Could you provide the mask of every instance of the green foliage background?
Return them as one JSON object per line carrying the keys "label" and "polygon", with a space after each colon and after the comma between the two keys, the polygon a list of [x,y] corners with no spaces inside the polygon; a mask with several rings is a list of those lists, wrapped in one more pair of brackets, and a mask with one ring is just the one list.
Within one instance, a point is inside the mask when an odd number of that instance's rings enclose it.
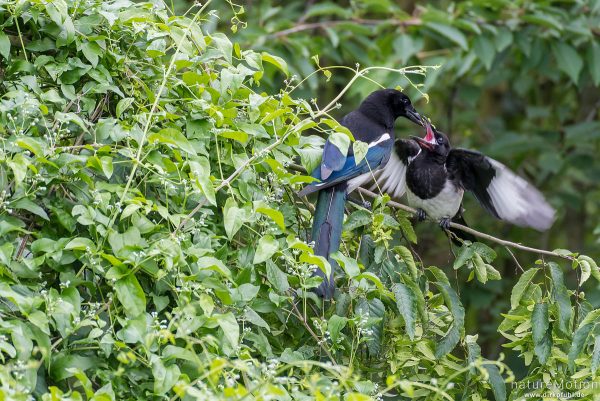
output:
{"label": "green foliage background", "polygon": [[[18,1],[0,1],[0,94],[0,399],[123,400],[133,399],[244,400],[516,399],[529,391],[518,385],[537,380],[588,383],[596,377],[600,363],[600,312],[593,303],[600,276],[597,265],[597,180],[599,48],[597,40],[598,2],[431,2],[426,5],[359,0],[348,3],[252,1],[242,6],[218,1],[172,12],[170,4],[90,0]],[[418,102],[418,106],[459,144],[478,147],[536,181],[559,211],[559,221],[545,236],[496,223],[472,206],[467,213],[475,228],[507,239],[550,248],[569,248],[562,258],[535,261],[535,255],[516,254],[522,269],[504,251],[477,242],[453,256],[440,230],[424,223],[415,232],[407,215],[390,208],[386,196],[374,199],[372,211],[350,207],[345,229],[336,301],[325,305],[309,290],[317,284],[310,271],[329,266],[314,255],[305,235],[310,227],[311,206],[293,193],[311,179],[290,169],[298,159],[308,171],[318,160],[324,136],[341,131],[334,119],[353,107],[377,85],[404,86]],[[598,399],[597,391],[581,384],[584,400]],[[510,353],[509,368],[497,348],[501,342]]]}

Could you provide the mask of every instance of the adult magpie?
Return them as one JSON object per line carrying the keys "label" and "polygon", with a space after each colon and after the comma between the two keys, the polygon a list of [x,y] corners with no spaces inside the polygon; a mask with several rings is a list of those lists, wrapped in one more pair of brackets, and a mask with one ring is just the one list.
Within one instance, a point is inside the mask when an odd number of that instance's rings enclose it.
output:
{"label": "adult magpie", "polygon": [[359,107],[342,118],[339,123],[349,129],[355,139],[369,144],[366,156],[357,163],[351,145],[347,152],[343,152],[332,142],[327,140],[324,146],[322,162],[311,175],[319,180],[308,185],[297,194],[303,196],[319,191],[312,229],[312,239],[315,244],[314,251],[316,255],[328,258],[332,268],[331,276],[327,277],[319,268],[315,273],[324,279],[315,292],[320,296],[327,299],[332,298],[335,288],[333,271],[336,265],[334,260],[329,259],[330,254],[336,252],[340,246],[346,196],[359,186],[372,179],[372,172],[387,165],[391,154],[394,142],[394,125],[397,118],[402,116],[422,126],[422,118],[413,107],[409,98],[400,91],[392,89],[384,89],[373,92],[361,103]]}
{"label": "adult magpie", "polygon": [[[537,189],[499,162],[476,151],[457,148],[452,148],[446,135],[432,127],[430,123],[425,122],[427,132],[424,138],[418,137],[396,141],[395,150],[389,162],[394,164],[398,167],[397,171],[381,170],[373,174],[380,189],[394,198],[400,198],[406,191],[408,203],[417,209],[417,216],[421,221],[428,216],[439,221],[442,228],[448,230],[450,221],[462,218],[462,200],[465,190],[472,192],[481,205],[493,216],[520,226],[531,227],[540,231],[548,230],[554,221],[555,211]],[[373,183],[371,190],[377,188]]]}

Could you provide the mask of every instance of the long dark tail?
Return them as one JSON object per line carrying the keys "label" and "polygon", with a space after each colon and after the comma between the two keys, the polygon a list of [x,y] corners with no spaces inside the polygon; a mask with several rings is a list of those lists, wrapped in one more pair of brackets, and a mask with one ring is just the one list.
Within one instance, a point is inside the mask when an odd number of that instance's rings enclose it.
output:
{"label": "long dark tail", "polygon": [[314,251],[315,255],[322,256],[328,259],[332,269],[330,277],[326,277],[325,273],[321,269],[317,269],[314,274],[323,278],[323,281],[315,291],[320,296],[326,299],[332,299],[335,290],[334,273],[337,263],[333,260],[329,258],[330,254],[338,251],[340,246],[347,186],[345,182],[332,187],[320,190],[318,198],[313,223],[312,234],[312,238],[315,243]]}
{"label": "long dark tail", "polygon": [[[473,242],[477,240],[472,234],[464,232],[464,231],[450,227],[449,230],[452,234],[450,237],[453,243],[458,246],[462,246],[462,242],[455,237],[458,237],[463,241],[467,240]],[[465,226],[469,226],[464,219],[462,212],[462,205],[457,213],[452,219],[451,221]]]}

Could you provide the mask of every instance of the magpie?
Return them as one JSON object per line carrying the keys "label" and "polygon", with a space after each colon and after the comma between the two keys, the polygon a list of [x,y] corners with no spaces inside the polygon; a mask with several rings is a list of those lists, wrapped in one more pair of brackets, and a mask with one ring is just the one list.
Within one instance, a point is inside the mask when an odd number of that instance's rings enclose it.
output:
{"label": "magpie", "polygon": [[554,221],[555,211],[547,202],[539,191],[525,180],[514,173],[501,163],[476,151],[451,147],[447,136],[433,128],[430,123],[425,122],[426,134],[424,138],[412,136],[410,140],[397,140],[389,163],[397,167],[396,171],[385,169],[375,172],[371,190],[379,188],[395,199],[399,198],[406,192],[408,204],[417,209],[418,220],[424,220],[427,216],[438,221],[443,229],[448,230],[451,221],[462,221],[462,201],[465,190],[471,192],[485,209],[495,217],[520,226],[530,227],[542,232],[550,228]]}
{"label": "magpie", "polygon": [[395,137],[393,132],[395,121],[398,117],[404,117],[417,124],[422,125],[422,118],[413,107],[409,98],[400,91],[392,89],[382,89],[374,92],[367,96],[357,109],[344,116],[340,121],[341,125],[349,129],[355,139],[368,144],[368,150],[364,158],[357,162],[351,145],[347,152],[343,152],[332,142],[327,140],[324,146],[321,164],[311,174],[318,180],[303,188],[297,195],[305,196],[318,191],[319,193],[314,215],[311,238],[314,243],[314,254],[328,259],[332,267],[331,276],[327,277],[319,268],[313,273],[324,279],[316,290],[316,294],[326,299],[332,299],[335,290],[334,275],[335,261],[329,259],[330,254],[336,252],[340,246],[346,196],[362,184],[372,179],[372,172],[387,165],[391,155]]}

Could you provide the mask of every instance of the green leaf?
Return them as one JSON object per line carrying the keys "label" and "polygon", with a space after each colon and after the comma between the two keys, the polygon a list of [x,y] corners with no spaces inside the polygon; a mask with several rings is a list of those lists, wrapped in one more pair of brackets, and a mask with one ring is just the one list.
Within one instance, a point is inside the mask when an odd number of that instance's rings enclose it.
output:
{"label": "green leaf", "polygon": [[287,292],[290,287],[288,282],[287,275],[282,271],[279,268],[275,263],[268,259],[266,262],[266,272],[268,280],[278,292],[283,293]]}
{"label": "green leaf", "polygon": [[39,157],[44,157],[44,152],[39,142],[33,138],[29,137],[22,137],[15,141],[15,144],[20,147],[26,149],[30,151],[34,154]]}
{"label": "green leaf", "polygon": [[554,262],[549,262],[549,264],[555,301],[557,302],[559,313],[559,327],[563,333],[568,334],[570,333],[570,325],[572,314],[572,310],[569,293],[564,284],[562,269]]}
{"label": "green leaf", "polygon": [[472,247],[474,251],[482,257],[485,262],[489,263],[493,261],[496,257],[497,255],[495,251],[493,249],[486,245],[480,242],[475,242],[469,246]]}
{"label": "green leaf", "polygon": [[252,309],[250,308],[246,308],[244,314],[244,318],[245,316],[246,320],[255,325],[264,328],[269,332],[271,331],[268,323],[256,312]]}
{"label": "green leaf", "polygon": [[45,220],[49,221],[49,218],[44,209],[29,199],[27,198],[21,198],[15,202],[11,203],[11,207],[18,209],[23,209],[28,211],[44,219]]}
{"label": "green leaf", "polygon": [[461,334],[464,329],[464,322],[465,312],[463,307],[457,294],[452,287],[442,282],[438,282],[434,284],[439,288],[452,315],[453,321],[450,327],[444,336],[436,343],[435,356],[439,359],[449,353],[457,345],[460,340]]}
{"label": "green leaf", "polygon": [[595,337],[594,346],[592,357],[591,366],[592,375],[595,375],[598,370],[600,366],[600,335],[596,335]]}
{"label": "green leaf", "polygon": [[568,355],[568,364],[570,369],[572,373],[575,373],[575,360],[579,354],[583,351],[586,345],[587,340],[592,329],[595,326],[589,322],[588,324],[580,325],[575,332],[572,339],[571,344]]}
{"label": "green leaf", "polygon": [[410,339],[414,340],[416,328],[416,316],[417,312],[415,296],[411,288],[401,283],[395,283],[392,289],[396,299],[396,305],[404,320],[405,321],[406,331]]}
{"label": "green leaf", "polygon": [[331,254],[330,257],[337,261],[344,271],[349,278],[356,278],[361,272],[357,262],[355,259],[347,257],[338,251],[338,252]]}
{"label": "green leaf", "polygon": [[581,262],[586,262],[589,264],[590,268],[590,272],[591,276],[595,278],[596,280],[600,282],[600,270],[598,266],[594,260],[588,256],[584,255],[580,255],[579,257],[578,255],[578,261]]}
{"label": "green leaf", "polygon": [[148,141],[151,143],[156,143],[156,142],[169,145],[173,145],[178,148],[188,153],[188,154],[195,155],[196,151],[180,130],[173,128],[165,128],[157,132],[150,133],[148,136]]}
{"label": "green leaf", "polygon": [[190,160],[188,163],[190,167],[191,177],[209,202],[214,206],[216,206],[216,195],[214,187],[210,178],[210,172],[211,170],[209,160],[205,157],[199,157],[194,160]]}
{"label": "green leaf", "polygon": [[574,84],[577,84],[578,79],[583,66],[583,61],[581,57],[575,49],[569,45],[563,42],[557,42],[552,45],[552,49],[558,65],[559,69],[566,73]]}
{"label": "green leaf", "polygon": [[587,281],[590,277],[592,268],[588,261],[584,260],[580,260],[578,261],[581,271],[581,275],[579,281],[579,285],[581,285]]}
{"label": "green leaf", "polygon": [[8,37],[4,32],[0,32],[0,54],[5,58],[3,59],[8,59],[10,55],[10,51],[11,45],[10,41]]}
{"label": "green leaf", "polygon": [[254,254],[253,264],[258,264],[263,262],[270,258],[279,248],[279,244],[273,236],[269,235],[265,235],[259,239],[258,244],[255,255]]}
{"label": "green leaf", "polygon": [[499,271],[497,270],[492,266],[488,264],[486,264],[485,267],[486,267],[487,275],[489,280],[500,280],[502,277]]}
{"label": "green leaf", "polygon": [[235,317],[230,311],[226,314],[218,315],[214,315],[214,317],[218,323],[219,326],[222,330],[225,338],[234,349],[238,346],[239,342],[240,329]]}
{"label": "green leaf", "polygon": [[121,118],[124,112],[131,107],[132,104],[134,103],[135,99],[131,97],[121,99],[117,104],[116,109],[116,114],[118,118]]}
{"label": "green leaf", "polygon": [[129,318],[134,318],[146,311],[146,301],[145,294],[137,279],[134,274],[130,274],[114,282],[117,298],[123,307],[126,314]]}
{"label": "green leaf", "polygon": [[516,309],[519,305],[520,301],[529,285],[538,271],[538,268],[533,268],[524,272],[521,276],[518,281],[513,288],[511,294],[511,309]]}
{"label": "green leaf", "polygon": [[591,311],[590,311],[581,322],[580,325],[581,326],[586,324],[595,322],[600,319],[600,309],[596,309]]}
{"label": "green leaf", "polygon": [[358,209],[350,214],[346,220],[343,227],[343,231],[351,231],[359,227],[365,226],[371,224],[372,220],[372,213],[367,210],[362,209]]}
{"label": "green leaf", "polygon": [[327,326],[328,332],[329,330],[331,340],[333,344],[336,344],[339,338],[342,329],[346,326],[348,319],[345,317],[341,317],[334,314],[329,319]]}
{"label": "green leaf", "polygon": [[457,44],[464,50],[468,50],[468,45],[467,40],[463,33],[459,30],[449,25],[433,22],[428,22],[424,25]]}
{"label": "green leaf", "polygon": [[353,392],[349,393],[347,393],[345,397],[345,401],[373,401],[373,400],[370,396],[359,393]]}
{"label": "green leaf", "polygon": [[410,250],[403,246],[397,246],[392,249],[401,257],[402,260],[407,266],[413,280],[417,280],[418,276],[418,270],[412,254]]}
{"label": "green leaf", "polygon": [[494,35],[494,41],[497,51],[501,52],[513,43],[513,34],[508,28],[502,27],[498,29],[497,35]]}
{"label": "green leaf", "polygon": [[499,369],[497,365],[488,363],[483,365],[486,370],[488,374],[488,381],[492,389],[492,392],[496,401],[505,401],[507,396],[506,391],[506,386],[505,382],[500,373]]}
{"label": "green leaf", "polygon": [[113,158],[109,156],[103,156],[99,158],[101,166],[104,175],[108,178],[106,179],[110,179],[113,173]]}
{"label": "green leaf", "polygon": [[464,245],[460,247],[459,253],[455,260],[453,264],[453,268],[456,270],[463,266],[469,261],[472,259],[475,252],[473,248],[470,246]]}
{"label": "green leaf", "polygon": [[[477,359],[481,357],[481,348],[477,343],[478,335],[467,335],[465,338],[465,342],[467,346],[467,361],[470,365],[477,361]],[[472,366],[469,370],[469,376],[476,372],[475,366]]]}
{"label": "green leaf", "polygon": [[152,363],[152,374],[154,378],[153,391],[154,389],[154,395],[161,396],[170,390],[176,383],[181,373],[179,368],[176,363],[166,367],[160,357],[156,355],[152,355],[151,361]]}
{"label": "green leaf", "polygon": [[523,21],[543,26],[561,31],[563,28],[563,26],[557,19],[550,15],[539,12],[535,12],[537,13],[522,16]]}
{"label": "green leaf", "polygon": [[263,214],[271,218],[281,229],[285,231],[285,224],[283,214],[279,211],[269,207],[264,204],[257,208],[256,207],[256,212]]}
{"label": "green leaf", "polygon": [[245,283],[236,288],[235,288],[230,291],[232,301],[236,303],[248,303],[252,301],[257,295],[260,288],[259,286],[256,286],[250,283]]}
{"label": "green leaf", "polygon": [[357,165],[363,160],[366,155],[368,151],[368,144],[365,142],[361,142],[363,141],[356,140],[353,144],[353,150],[355,158],[355,162]]}
{"label": "green leaf", "polygon": [[359,316],[363,316],[367,317],[367,322],[363,328],[371,329],[372,333],[371,335],[367,336],[367,347],[371,355],[378,355],[381,350],[383,331],[384,326],[385,308],[381,300],[376,298],[369,300],[362,298],[358,303],[355,314]]}
{"label": "green leaf", "polygon": [[347,154],[350,144],[350,138],[346,135],[342,133],[338,132],[333,132],[329,137],[328,139],[331,143],[337,147],[342,154]]}
{"label": "green leaf", "polygon": [[536,303],[533,310],[531,318],[532,334],[534,345],[534,351],[541,364],[545,364],[550,356],[552,342],[548,310],[548,303]]}
{"label": "green leaf", "polygon": [[475,253],[473,258],[473,262],[475,270],[475,274],[477,278],[482,284],[486,283],[488,279],[486,266],[481,256],[477,253]]}
{"label": "green leaf", "polygon": [[61,353],[52,355],[52,361],[50,374],[55,381],[60,381],[74,376],[77,371],[83,371],[94,368],[98,366],[98,358],[83,356],[75,354],[68,354],[61,352]]}
{"label": "green leaf", "polygon": [[283,72],[287,76],[289,76],[289,72],[287,64],[285,60],[280,57],[270,54],[266,52],[262,52],[261,55],[262,60],[271,64],[275,66]]}
{"label": "green leaf", "polygon": [[94,242],[88,238],[82,237],[78,237],[73,239],[65,245],[65,250],[69,250],[73,249],[80,250],[88,250],[92,251],[96,250],[96,246]]}
{"label": "green leaf", "polygon": [[600,87],[600,45],[596,40],[588,47],[587,56],[587,62],[588,70],[592,78],[593,84]]}
{"label": "green leaf", "polygon": [[400,34],[395,37],[393,44],[394,53],[399,59],[402,64],[404,64],[414,55],[421,51],[423,47],[424,43],[423,39],[417,36],[413,36],[406,34]]}
{"label": "green leaf", "polygon": [[99,57],[101,57],[104,53],[101,47],[95,42],[87,42],[82,44],[81,49],[85,57],[91,64],[95,69],[98,64]]}
{"label": "green leaf", "polygon": [[242,227],[244,223],[246,218],[246,214],[244,210],[239,208],[233,198],[228,198],[223,209],[224,223],[224,227],[228,237],[230,241],[241,227]]}
{"label": "green leaf", "polygon": [[475,38],[473,43],[473,47],[477,56],[482,62],[486,69],[489,71],[492,65],[495,55],[495,50],[494,46],[490,40],[484,36],[480,35]]}
{"label": "green leaf", "polygon": [[438,281],[450,287],[450,283],[448,278],[444,271],[435,266],[431,266],[427,269],[434,275],[436,281]]}
{"label": "green leaf", "polygon": [[229,268],[220,260],[214,257],[209,256],[205,256],[198,259],[196,263],[199,269],[206,270],[211,270],[215,271],[228,278],[232,277],[231,276],[231,272]]}

